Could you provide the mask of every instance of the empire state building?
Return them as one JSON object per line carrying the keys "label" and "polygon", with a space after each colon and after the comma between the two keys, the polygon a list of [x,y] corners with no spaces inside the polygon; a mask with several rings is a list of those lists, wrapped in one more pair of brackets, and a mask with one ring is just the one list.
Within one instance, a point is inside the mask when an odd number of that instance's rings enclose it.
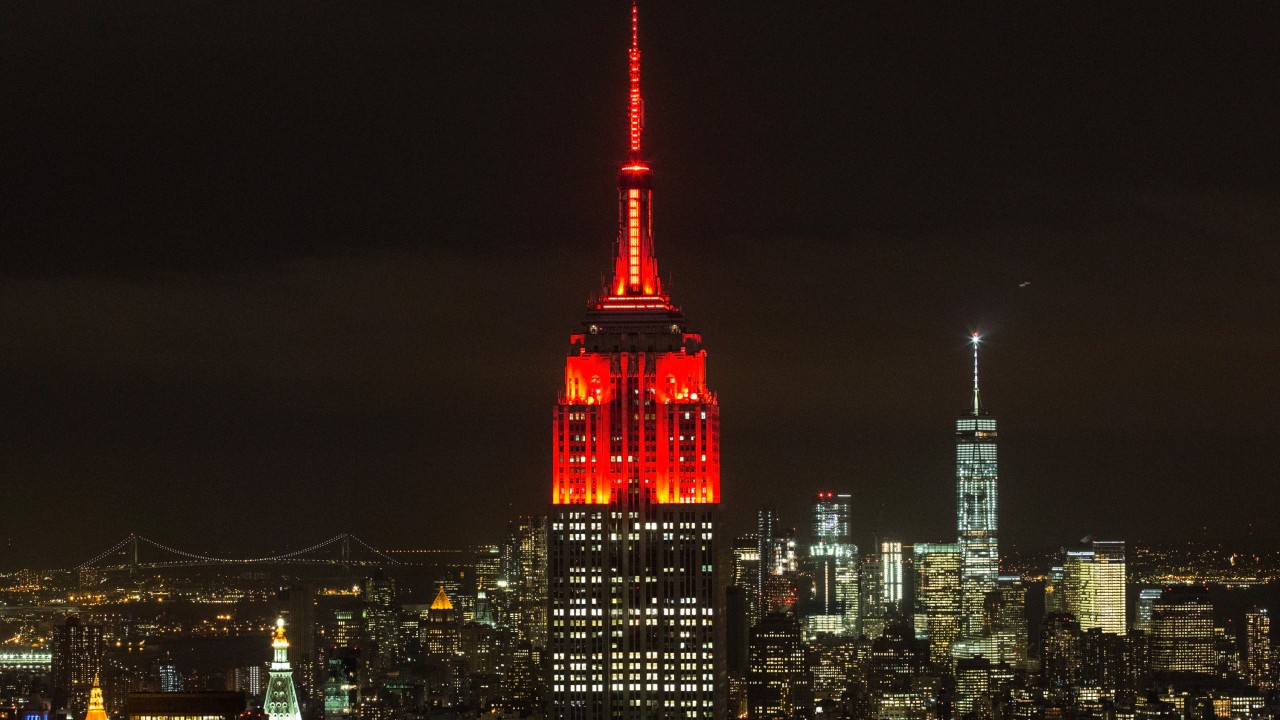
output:
{"label": "empire state building", "polygon": [[570,336],[562,390],[553,413],[553,454],[549,556],[548,650],[551,716],[568,720],[719,717],[715,676],[717,610],[715,552],[720,481],[718,404],[705,382],[706,355],[701,336],[690,331],[683,314],[663,291],[658,274],[652,229],[653,174],[640,149],[643,124],[636,8],[633,2],[629,64],[629,151],[618,175],[618,234],[614,244],[610,279],[587,309],[582,331]]}

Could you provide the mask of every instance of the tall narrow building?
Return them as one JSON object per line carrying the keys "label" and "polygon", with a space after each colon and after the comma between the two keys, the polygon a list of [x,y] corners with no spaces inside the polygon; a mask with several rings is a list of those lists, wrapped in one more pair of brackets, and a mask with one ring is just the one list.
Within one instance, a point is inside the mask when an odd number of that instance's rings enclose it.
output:
{"label": "tall narrow building", "polygon": [[995,589],[999,570],[997,492],[997,421],[982,407],[979,390],[978,357],[979,333],[974,333],[971,340],[973,351],[973,381],[971,410],[956,420],[957,525],[961,557],[962,631],[967,635],[976,635],[982,631],[984,602],[987,594]]}
{"label": "tall narrow building", "polygon": [[960,584],[960,551],[957,544],[916,543],[913,549],[916,609],[914,625],[917,639],[928,640],[930,661],[940,666],[949,664],[951,646],[959,636],[961,615]]}
{"label": "tall narrow building", "polygon": [[1245,617],[1245,652],[1244,675],[1247,682],[1261,690],[1265,691],[1273,689],[1276,684],[1273,644],[1271,638],[1271,626],[1268,608],[1263,607],[1254,607],[1247,611]]}
{"label": "tall narrow building", "polygon": [[629,62],[629,153],[619,172],[619,225],[609,281],[587,310],[583,331],[570,336],[563,388],[553,414],[553,481],[548,538],[550,713],[554,719],[709,718],[721,716],[716,697],[717,618],[715,549],[720,482],[718,405],[705,380],[706,355],[699,335],[688,330],[684,316],[663,291],[658,275],[652,231],[653,174],[640,149],[643,120],[636,7],[633,2]]}
{"label": "tall narrow building", "polygon": [[103,629],[100,625],[82,622],[76,615],[70,615],[65,623],[54,628],[52,644],[51,679],[55,709],[66,709],[77,715],[85,711],[93,682],[100,672],[104,650]]}
{"label": "tall narrow building", "polygon": [[301,720],[301,713],[294,683],[292,668],[288,656],[289,643],[285,637],[284,618],[278,618],[272,638],[273,658],[269,670],[269,679],[264,698],[264,710],[269,720]]}
{"label": "tall narrow building", "polygon": [[837,635],[856,634],[858,616],[857,547],[851,540],[849,516],[851,507],[850,495],[820,492],[813,506],[813,541],[810,547],[809,561],[814,583],[813,605],[805,617],[806,628],[810,636],[822,633]]}

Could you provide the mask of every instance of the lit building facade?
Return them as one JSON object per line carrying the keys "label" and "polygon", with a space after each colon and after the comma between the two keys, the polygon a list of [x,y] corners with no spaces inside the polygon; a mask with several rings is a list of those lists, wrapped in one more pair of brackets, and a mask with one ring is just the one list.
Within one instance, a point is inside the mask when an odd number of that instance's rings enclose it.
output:
{"label": "lit building facade", "polygon": [[100,625],[83,622],[73,614],[54,630],[52,645],[51,674],[55,707],[67,709],[78,715],[86,711],[91,688],[101,669],[104,649],[103,629]]}
{"label": "lit building facade", "polygon": [[897,541],[882,541],[880,545],[881,559],[881,602],[889,613],[897,613],[901,608],[905,592],[903,575],[904,569],[903,550],[902,543]]}
{"label": "lit building facade", "polygon": [[1120,635],[1126,634],[1127,622],[1125,543],[1121,541],[1103,541],[1091,540],[1086,546],[1067,551],[1064,565],[1064,588],[1067,611],[1077,618],[1082,631],[1098,629],[1105,633]]}
{"label": "lit building facade", "polygon": [[995,589],[999,572],[998,521],[997,423],[981,405],[978,378],[978,344],[980,337],[976,332],[972,337],[973,353],[973,382],[971,411],[956,420],[957,527],[962,558],[961,578],[964,633],[975,634],[981,631],[984,601],[987,593]]}
{"label": "lit building facade", "polygon": [[914,625],[918,639],[929,641],[930,661],[944,666],[951,661],[950,647],[959,637],[961,622],[961,591],[960,584],[961,554],[959,544],[916,543],[913,548],[913,565],[915,573],[915,593],[917,608]]}
{"label": "lit building facade", "polygon": [[1040,657],[1040,670],[1042,682],[1050,692],[1063,691],[1078,682],[1083,675],[1083,660],[1082,635],[1079,624],[1074,617],[1066,613],[1048,613],[1041,622],[1040,629],[1041,640]]}
{"label": "lit building facade", "polygon": [[375,677],[391,668],[397,660],[399,630],[396,620],[399,609],[395,580],[391,578],[366,578],[364,587],[363,638],[365,644],[362,659],[371,675]]}
{"label": "lit building facade", "polygon": [[1260,690],[1269,690],[1275,688],[1276,680],[1269,612],[1267,608],[1255,607],[1245,613],[1245,654],[1244,663],[1246,680]]}
{"label": "lit building facade", "polygon": [[562,391],[553,414],[553,467],[552,508],[548,533],[550,716],[557,719],[632,718],[719,718],[716,684],[717,575],[715,557],[720,480],[718,404],[705,382],[706,355],[699,335],[689,332],[682,313],[661,289],[652,236],[652,173],[641,153],[640,57],[633,3],[630,60],[630,153],[619,174],[619,226],[610,281],[587,311],[584,333],[571,335]]}
{"label": "lit building facade", "polygon": [[1150,651],[1152,669],[1158,672],[1182,672],[1213,674],[1217,666],[1217,636],[1214,623],[1213,608],[1206,591],[1196,588],[1177,588],[1166,592],[1162,598],[1153,603],[1151,624]]}
{"label": "lit building facade", "polygon": [[811,686],[805,648],[796,618],[782,613],[772,613],[764,617],[750,632],[748,692],[749,717],[753,719],[779,718],[784,719],[807,716],[812,704]]}
{"label": "lit building facade", "polygon": [[862,555],[859,559],[859,583],[860,609],[859,630],[860,636],[874,638],[879,636],[884,632],[886,621],[885,607],[882,601],[882,583],[881,556],[873,547],[871,552]]}
{"label": "lit building facade", "polygon": [[108,720],[108,715],[106,711],[102,691],[96,676],[90,691],[90,695],[88,700],[87,711],[84,720]]}
{"label": "lit building facade", "polygon": [[516,644],[527,643],[532,647],[541,648],[546,646],[547,621],[547,518],[543,516],[522,516],[509,524],[507,541],[503,548],[502,570],[503,578],[498,582],[503,595],[509,598],[503,610],[502,628],[512,630]]}
{"label": "lit building facade", "polygon": [[288,655],[289,643],[286,638],[283,618],[279,618],[272,637],[273,659],[269,668],[269,678],[263,704],[263,709],[269,720],[301,720],[301,714],[293,678],[293,673]]}
{"label": "lit building facade", "polygon": [[849,494],[819,493],[813,507],[813,541],[810,547],[809,561],[814,581],[814,606],[806,616],[807,629],[810,635],[821,633],[839,635],[857,633],[858,609],[858,566],[857,547],[851,542],[849,521],[850,509]]}
{"label": "lit building facade", "polygon": [[799,568],[795,528],[780,528],[776,512],[769,507],[757,512],[758,584],[759,618],[770,612],[794,612]]}
{"label": "lit building facade", "polygon": [[457,611],[448,596],[444,587],[440,586],[435,597],[425,613],[426,622],[419,625],[423,650],[430,656],[456,656],[460,650],[460,625]]}
{"label": "lit building facade", "polygon": [[759,545],[757,537],[753,534],[736,537],[731,550],[730,584],[741,591],[745,626],[750,627],[760,619],[759,586],[759,568],[760,564]]}
{"label": "lit building facade", "polygon": [[1152,613],[1154,602],[1162,598],[1163,592],[1161,588],[1145,588],[1140,590],[1135,606],[1133,629],[1149,633],[1152,619]]}

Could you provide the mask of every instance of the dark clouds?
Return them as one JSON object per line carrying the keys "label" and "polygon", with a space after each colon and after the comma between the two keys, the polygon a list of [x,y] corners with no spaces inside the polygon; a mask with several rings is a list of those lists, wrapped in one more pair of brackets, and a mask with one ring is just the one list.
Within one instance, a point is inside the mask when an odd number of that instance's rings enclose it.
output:
{"label": "dark clouds", "polygon": [[[565,341],[605,265],[615,214],[612,184],[623,136],[625,5],[266,4],[9,5],[0,29],[4,82],[0,274],[0,477],[5,477],[8,565],[69,561],[131,529],[211,552],[298,545],[347,528],[384,545],[445,545],[489,539],[507,514],[537,508],[548,486],[547,429]],[[1136,539],[1216,536],[1273,543],[1275,427],[1280,426],[1277,168],[1274,7],[1181,5],[1009,6],[656,3],[642,11],[648,145],[658,178],[656,231],[661,268],[710,348],[712,379],[724,406],[725,498],[737,518],[769,501],[799,525],[810,492],[825,486],[854,492],[860,530],[943,540],[954,522],[950,422],[965,402],[965,332],[988,331],[985,398],[1002,423],[1002,523],[1011,542],[1048,545],[1094,532]]]}

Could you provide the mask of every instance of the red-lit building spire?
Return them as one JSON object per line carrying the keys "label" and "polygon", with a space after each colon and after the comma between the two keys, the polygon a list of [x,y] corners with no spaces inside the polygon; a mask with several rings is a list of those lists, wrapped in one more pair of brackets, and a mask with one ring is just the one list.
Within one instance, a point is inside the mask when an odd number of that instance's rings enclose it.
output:
{"label": "red-lit building spire", "polygon": [[[720,626],[717,538],[720,473],[719,406],[706,381],[706,352],[659,284],[651,227],[652,174],[640,148],[643,125],[637,7],[632,0],[629,61],[627,150],[618,176],[619,220],[612,275],[585,314],[582,332],[570,336],[562,389],[553,412],[551,507],[545,527],[548,570],[546,656],[550,658],[549,717],[624,720],[715,720],[724,716],[714,680],[718,657],[713,647]],[[657,666],[637,659],[666,659]]]}
{"label": "red-lit building spire", "polygon": [[630,143],[631,161],[640,162],[641,140],[641,135],[643,128],[643,105],[640,88],[640,52],[638,44],[638,12],[637,3],[633,0],[632,5],[632,42],[629,55],[630,91],[629,97]]}
{"label": "red-lit building spire", "polygon": [[619,179],[619,234],[615,249],[614,274],[602,304],[623,305],[635,303],[635,298],[646,298],[643,304],[665,303],[659,280],[651,227],[652,213],[652,172],[641,154],[641,137],[644,121],[644,111],[640,85],[640,52],[638,42],[638,8],[633,0],[631,16],[632,40],[628,55],[629,65],[629,87],[628,110],[629,144],[628,157],[621,169]]}
{"label": "red-lit building spire", "polygon": [[554,504],[605,504],[632,500],[664,504],[719,503],[719,432],[717,399],[706,383],[706,354],[699,334],[688,332],[684,316],[663,291],[659,281],[651,227],[652,174],[640,153],[643,112],[639,81],[638,14],[633,0],[629,57],[629,154],[619,173],[619,224],[612,279],[587,312],[586,333],[572,335],[565,370],[565,385],[556,410]]}

